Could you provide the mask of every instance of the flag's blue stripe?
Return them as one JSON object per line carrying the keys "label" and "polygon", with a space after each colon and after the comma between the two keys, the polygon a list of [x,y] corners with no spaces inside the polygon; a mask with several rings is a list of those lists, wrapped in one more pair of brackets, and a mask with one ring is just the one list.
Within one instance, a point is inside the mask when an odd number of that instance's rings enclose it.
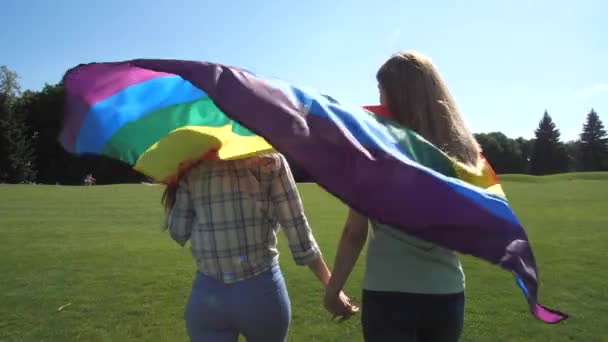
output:
{"label": "flag's blue stripe", "polygon": [[145,116],[150,113],[165,107],[195,100],[207,96],[204,92],[179,76],[172,75],[154,78],[125,88],[119,92],[93,105],[86,114],[76,142],[76,153],[92,153],[99,154],[108,140],[125,124]]}
{"label": "flag's blue stripe", "polygon": [[517,284],[520,288],[526,297],[529,297],[529,292],[527,288],[520,277],[518,276],[516,276],[516,282]]}
{"label": "flag's blue stripe", "polygon": [[338,104],[333,102],[321,95],[313,98],[309,93],[294,87],[289,87],[292,89],[284,89],[294,94],[296,99],[303,105],[304,105],[309,113],[329,120],[337,125],[342,129],[349,132],[362,145],[369,148],[386,151],[396,156],[404,156],[410,158],[401,148],[398,141],[386,132],[386,128],[371,116],[362,108]]}

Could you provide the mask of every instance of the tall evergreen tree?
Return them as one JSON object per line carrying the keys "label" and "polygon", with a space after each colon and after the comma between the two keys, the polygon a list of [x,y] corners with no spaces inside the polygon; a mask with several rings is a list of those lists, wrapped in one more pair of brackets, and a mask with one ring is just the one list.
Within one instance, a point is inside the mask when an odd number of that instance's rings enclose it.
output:
{"label": "tall evergreen tree", "polygon": [[580,163],[583,171],[598,171],[608,169],[608,135],[601,120],[595,110],[591,109],[588,115],[581,134],[579,143]]}
{"label": "tall evergreen tree", "polygon": [[568,159],[566,150],[563,143],[559,140],[561,135],[555,124],[546,110],[540,122],[538,127],[535,131],[535,141],[532,150],[530,165],[532,174],[540,175],[566,172],[568,169]]}

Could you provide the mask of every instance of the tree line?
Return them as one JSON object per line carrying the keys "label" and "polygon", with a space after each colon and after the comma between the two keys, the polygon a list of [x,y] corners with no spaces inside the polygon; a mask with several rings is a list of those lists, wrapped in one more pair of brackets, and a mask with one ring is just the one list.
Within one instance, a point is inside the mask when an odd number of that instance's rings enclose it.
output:
{"label": "tree line", "polygon": [[598,114],[595,110],[591,109],[587,115],[578,139],[574,141],[563,142],[559,131],[548,112],[545,111],[534,133],[535,137],[529,140],[522,138],[512,139],[499,132],[474,134],[481,147],[484,155],[498,174],[521,174],[544,175],[571,172],[608,171],[608,135]]}
{"label": "tree line", "polygon": [[[145,176],[136,172],[128,165],[112,159],[96,156],[75,156],[66,152],[57,140],[62,125],[64,92],[62,83],[47,85],[40,91],[21,91],[17,74],[3,65],[0,69],[0,183],[82,184],[86,174],[93,174],[99,184],[140,182],[147,180]],[[576,171],[601,171],[608,170],[608,135],[597,112],[591,109],[586,118],[579,137],[576,141],[562,142],[559,130],[548,112],[544,112],[532,139],[517,138],[512,139],[500,132],[474,134],[485,156],[498,174],[509,173],[543,175]],[[297,180],[307,180],[307,176],[303,170],[292,162],[292,170]]]}

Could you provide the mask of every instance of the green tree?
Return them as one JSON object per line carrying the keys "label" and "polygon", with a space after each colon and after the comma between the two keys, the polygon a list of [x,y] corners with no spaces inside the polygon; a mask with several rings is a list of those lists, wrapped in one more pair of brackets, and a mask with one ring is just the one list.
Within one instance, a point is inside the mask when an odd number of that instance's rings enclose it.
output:
{"label": "green tree", "polygon": [[8,181],[9,175],[8,165],[9,165],[8,157],[8,153],[7,149],[8,143],[5,139],[4,128],[4,122],[6,121],[9,114],[9,108],[7,98],[6,96],[0,93],[0,183]]}
{"label": "green tree", "polygon": [[581,171],[595,171],[606,170],[608,167],[608,135],[601,120],[595,110],[591,109],[588,115],[581,134],[580,133],[579,148]]}
{"label": "green tree", "polygon": [[509,138],[501,132],[494,132],[490,133],[474,134],[477,140],[481,146],[482,152],[497,173],[525,173],[526,161],[523,155],[520,144],[515,140]]}
{"label": "green tree", "polygon": [[528,140],[522,137],[515,139],[515,141],[519,147],[521,152],[523,168],[522,173],[529,174],[530,172],[530,163],[532,151],[533,146],[535,141],[534,139]]}
{"label": "green tree", "polygon": [[568,171],[581,171],[582,167],[580,161],[581,160],[580,155],[580,141],[569,141],[564,144],[565,150],[567,154],[568,160]]}
{"label": "green tree", "polygon": [[20,93],[17,74],[3,65],[0,69],[0,182],[19,183],[35,182],[36,174],[34,161],[35,159],[35,152],[33,148],[33,142],[37,136],[31,135],[26,124],[25,117],[19,114],[15,109],[15,104]]}
{"label": "green tree", "polygon": [[17,112],[21,115],[26,118],[28,127],[31,135],[36,135],[37,139],[34,145],[37,157],[36,164],[38,170],[37,181],[41,183],[54,183],[58,181],[64,182],[66,180],[56,176],[60,174],[67,174],[78,171],[79,175],[74,175],[74,178],[82,178],[81,173],[85,173],[86,170],[81,171],[69,163],[75,159],[66,152],[65,152],[58,142],[57,138],[62,125],[63,89],[61,85],[46,85],[40,92],[25,91],[18,100],[15,106]]}
{"label": "green tree", "polygon": [[561,133],[559,131],[547,111],[545,110],[543,117],[539,123],[538,127],[535,131],[535,141],[532,148],[531,158],[530,163],[531,173],[538,175],[561,173],[568,171],[568,160],[566,148],[560,140]]}
{"label": "green tree", "polygon": [[139,182],[145,179],[142,175],[136,172],[127,164],[108,158],[92,155],[76,156],[65,151],[58,141],[58,137],[62,128],[64,99],[65,95],[63,85],[61,83],[54,85],[45,85],[41,91],[25,91],[16,102],[14,107],[19,116],[26,118],[29,135],[38,137],[33,144],[36,156],[37,183],[54,184],[58,182],[62,184],[81,184],[86,174],[92,173],[97,180],[97,184],[102,184],[132,182]]}
{"label": "green tree", "polygon": [[20,86],[18,80],[19,77],[16,72],[12,71],[8,67],[3,65],[4,66],[0,66],[0,94],[4,96],[9,99],[14,99],[18,97],[21,91]]}

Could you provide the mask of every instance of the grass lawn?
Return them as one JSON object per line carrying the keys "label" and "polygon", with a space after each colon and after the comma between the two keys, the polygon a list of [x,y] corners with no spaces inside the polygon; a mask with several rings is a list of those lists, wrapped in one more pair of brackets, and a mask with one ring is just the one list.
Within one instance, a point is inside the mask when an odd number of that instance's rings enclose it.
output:
{"label": "grass lawn", "polygon": [[[81,187],[0,185],[0,341],[185,341],[186,337],[182,319],[183,307],[190,288],[194,267],[189,251],[173,243],[161,229],[162,212],[159,203],[161,187],[140,185]],[[503,176],[503,182],[511,203],[527,230],[535,251],[541,277],[540,302],[571,314],[571,319],[557,326],[544,325],[529,316],[525,301],[510,274],[486,263],[463,256],[467,282],[467,303],[464,341],[608,341],[608,174],[574,175],[547,177]],[[293,313],[289,341],[362,341],[358,317],[340,324],[331,321],[321,305],[322,289],[309,270],[294,265],[283,238],[280,242],[281,264],[287,279]],[[328,262],[332,264],[336,245],[346,211],[341,203],[315,186],[306,184],[300,186],[310,221]],[[360,283],[364,264],[361,259],[348,284],[347,293],[360,300]]]}

